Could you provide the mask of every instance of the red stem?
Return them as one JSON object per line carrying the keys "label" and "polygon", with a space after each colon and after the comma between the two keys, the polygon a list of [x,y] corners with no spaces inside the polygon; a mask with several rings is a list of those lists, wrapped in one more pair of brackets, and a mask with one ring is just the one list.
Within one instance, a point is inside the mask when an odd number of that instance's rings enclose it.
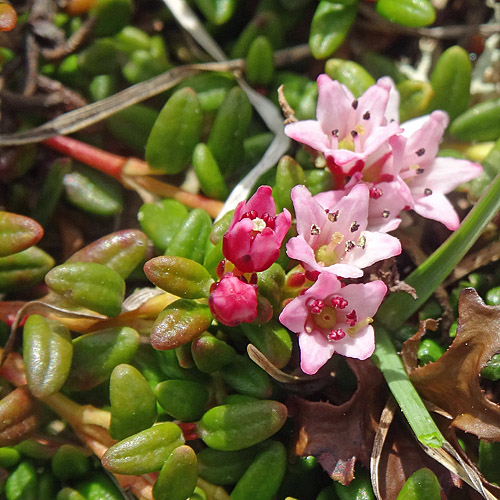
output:
{"label": "red stem", "polygon": [[128,159],[121,156],[113,154],[72,138],[64,136],[55,136],[42,142],[51,148],[56,150],[63,154],[97,169],[117,179],[121,179],[122,169]]}

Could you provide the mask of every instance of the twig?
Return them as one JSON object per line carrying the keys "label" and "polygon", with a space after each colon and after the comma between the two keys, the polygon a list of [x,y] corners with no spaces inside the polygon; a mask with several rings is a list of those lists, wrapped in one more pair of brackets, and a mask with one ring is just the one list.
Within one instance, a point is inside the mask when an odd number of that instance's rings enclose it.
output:
{"label": "twig", "polygon": [[74,52],[85,42],[92,31],[96,23],[96,16],[89,16],[77,31],[63,44],[54,48],[42,48],[41,53],[44,58],[48,60],[56,60],[68,56]]}

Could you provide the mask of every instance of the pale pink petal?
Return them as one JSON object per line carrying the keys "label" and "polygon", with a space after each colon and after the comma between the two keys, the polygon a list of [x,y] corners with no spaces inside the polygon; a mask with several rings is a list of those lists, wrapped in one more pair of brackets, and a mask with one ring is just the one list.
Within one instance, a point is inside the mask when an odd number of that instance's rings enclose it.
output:
{"label": "pale pink petal", "polygon": [[285,126],[284,131],[285,134],[292,139],[303,144],[307,145],[313,149],[322,152],[327,151],[330,147],[330,137],[326,135],[318,121],[312,120],[304,120],[291,123]]}
{"label": "pale pink petal", "polygon": [[320,332],[314,330],[310,333],[301,332],[298,337],[301,354],[301,368],[304,373],[311,375],[315,374],[333,355],[338,344],[336,343],[329,342],[324,335]]}
{"label": "pale pink petal", "polygon": [[334,130],[338,130],[341,138],[348,134],[353,126],[350,122],[354,123],[354,111],[352,104],[354,101],[354,97],[348,89],[337,81],[333,81],[328,75],[322,74],[317,78],[318,88],[318,101],[316,111],[316,115],[324,133],[330,133]]}
{"label": "pale pink petal", "polygon": [[[323,207],[314,200],[309,190],[304,185],[296,185],[291,192],[291,198],[293,202],[295,210],[297,223],[297,230],[298,234],[303,236],[306,241],[319,245],[325,244],[327,242],[322,230],[327,220],[327,216]],[[311,235],[311,228],[312,224],[318,226],[320,230],[320,234],[316,236]]]}
{"label": "pale pink petal", "polygon": [[315,256],[313,248],[307,243],[301,235],[292,238],[287,242],[286,249],[288,257],[300,261],[307,270],[330,273],[337,275],[344,278],[357,278],[363,276],[363,271],[356,266],[342,263],[329,266],[324,266],[318,263]]}
{"label": "pale pink petal", "polygon": [[389,80],[390,90],[389,99],[386,110],[385,115],[388,122],[394,121],[399,123],[400,119],[399,114],[400,99],[400,95],[393,81],[390,77],[383,77],[382,80]]}
{"label": "pale pink petal", "polygon": [[444,194],[436,192],[431,195],[422,197],[415,199],[414,210],[421,216],[441,222],[450,230],[456,230],[460,224],[459,218],[453,206]]}
{"label": "pale pink petal", "polygon": [[308,310],[306,306],[306,300],[302,297],[297,297],[286,305],[280,314],[279,321],[290,330],[296,333],[304,331],[305,326],[308,316]]}
{"label": "pale pink petal", "polygon": [[382,260],[401,254],[401,244],[398,238],[396,238],[386,233],[378,232],[365,231],[362,235],[365,239],[364,249],[357,246],[347,253],[344,258],[343,263],[351,265],[362,269]]}
{"label": "pale pink petal", "polygon": [[[387,122],[385,115],[389,99],[391,88],[390,80],[382,78],[376,84],[369,87],[358,100],[357,112],[359,124],[360,122],[369,134],[375,127],[384,126]],[[369,119],[363,119],[363,118],[367,111],[369,114]]]}
{"label": "pale pink petal", "polygon": [[447,114],[441,111],[434,111],[420,129],[415,132],[408,138],[403,163],[406,169],[412,168],[414,164],[425,168],[428,165],[434,160],[437,154],[440,142],[448,122],[448,118]]}
{"label": "pale pink petal", "polygon": [[483,169],[481,165],[467,160],[457,159],[450,157],[437,157],[422,175],[417,175],[409,181],[409,186],[412,192],[423,192],[424,188],[429,188],[434,192],[448,193],[452,191],[461,184],[477,178],[482,173]]}
{"label": "pale pink petal", "polygon": [[369,325],[359,330],[354,338],[347,335],[340,341],[335,344],[335,349],[337,353],[348,357],[356,358],[362,360],[369,358],[373,354],[375,347],[374,331],[373,326]]}
{"label": "pale pink petal", "polygon": [[393,182],[383,182],[375,184],[372,189],[379,194],[379,198],[373,197],[370,198],[368,221],[367,229],[371,231],[377,231],[388,232],[393,230],[399,225],[400,221],[399,216],[402,210],[412,208],[414,203],[410,190],[406,184],[400,179],[396,178]]}
{"label": "pale pink petal", "polygon": [[342,296],[348,300],[350,307],[355,308],[358,312],[358,316],[360,319],[368,316],[373,318],[377,311],[387,291],[387,287],[381,280],[377,280],[364,284],[353,284],[345,286],[342,290]]}
{"label": "pale pink petal", "polygon": [[333,190],[331,191],[327,191],[319,193],[312,198],[319,203],[324,209],[332,209],[338,202],[341,198],[347,194],[347,190]]}

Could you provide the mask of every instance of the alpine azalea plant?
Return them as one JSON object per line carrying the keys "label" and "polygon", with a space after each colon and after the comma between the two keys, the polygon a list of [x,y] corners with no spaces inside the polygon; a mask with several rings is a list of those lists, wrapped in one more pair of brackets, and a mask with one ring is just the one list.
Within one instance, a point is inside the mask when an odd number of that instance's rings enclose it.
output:
{"label": "alpine azalea plant", "polygon": [[[438,147],[448,123],[448,116],[442,111],[399,125],[398,116],[399,96],[391,79],[383,77],[357,100],[344,85],[321,74],[318,80],[317,119],[294,122],[285,126],[285,133],[308,148],[317,158],[317,165],[324,163],[333,175],[336,189],[313,196],[305,185],[297,185],[290,192],[296,217],[294,228],[296,235],[284,241],[293,221],[287,209],[277,215],[271,187],[262,185],[248,202],[240,202],[221,244],[224,256],[217,270],[218,281],[210,287],[209,305],[213,315],[222,325],[235,326],[243,322],[265,322],[274,314],[284,326],[297,334],[301,355],[301,369],[308,374],[315,374],[335,353],[360,359],[367,359],[375,349],[374,330],[371,323],[387,291],[387,286],[380,280],[370,280],[363,270],[376,263],[401,254],[401,241],[387,233],[399,227],[401,211],[412,209],[422,216],[439,221],[452,231],[459,226],[459,217],[445,195],[459,185],[478,176],[483,167],[469,161],[437,156]],[[280,310],[272,311],[269,301],[258,293],[258,274],[266,270],[279,258],[283,241],[290,261],[288,284]]]}

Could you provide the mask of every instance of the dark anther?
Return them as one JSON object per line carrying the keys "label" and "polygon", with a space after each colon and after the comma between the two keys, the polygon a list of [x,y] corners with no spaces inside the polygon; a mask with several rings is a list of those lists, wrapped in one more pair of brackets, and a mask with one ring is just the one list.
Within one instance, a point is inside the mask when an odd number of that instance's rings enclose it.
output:
{"label": "dark anther", "polygon": [[352,103],[352,107],[355,111],[357,109],[358,105],[358,101],[356,98]]}
{"label": "dark anther", "polygon": [[367,111],[362,115],[364,116],[362,116],[364,120],[369,120],[371,116],[371,115],[369,111]]}
{"label": "dark anther", "polygon": [[334,129],[335,130],[332,130],[331,134],[333,135],[331,136],[338,137],[339,135],[339,131],[338,129]]}
{"label": "dark anther", "polygon": [[336,222],[338,219],[339,212],[337,209],[335,212],[329,213],[327,215],[329,221],[332,222]]}
{"label": "dark anther", "polygon": [[390,214],[390,211],[386,209],[386,210],[383,211],[381,215],[382,215],[383,218],[388,218]]}
{"label": "dark anther", "polygon": [[350,227],[350,231],[353,232],[357,231],[359,229],[360,225],[355,221],[353,222],[352,223]]}
{"label": "dark anther", "polygon": [[417,167],[416,173],[419,174],[419,175],[424,173],[424,168],[420,167],[418,169]]}
{"label": "dark anther", "polygon": [[354,138],[358,136],[358,132],[354,130],[351,131],[351,136]]}
{"label": "dark anther", "polygon": [[319,226],[315,225],[317,224],[312,224],[311,227],[311,235],[319,235],[321,231],[320,230]]}
{"label": "dark anther", "polygon": [[424,194],[425,196],[429,196],[432,195],[432,190],[429,188],[425,188],[424,190]]}
{"label": "dark anther", "polygon": [[425,150],[424,148],[420,148],[420,149],[416,151],[416,155],[420,157],[424,155],[425,154]]}
{"label": "dark anther", "polygon": [[355,248],[355,243],[351,240],[347,240],[345,244],[345,252],[349,252],[350,251],[354,248]]}

